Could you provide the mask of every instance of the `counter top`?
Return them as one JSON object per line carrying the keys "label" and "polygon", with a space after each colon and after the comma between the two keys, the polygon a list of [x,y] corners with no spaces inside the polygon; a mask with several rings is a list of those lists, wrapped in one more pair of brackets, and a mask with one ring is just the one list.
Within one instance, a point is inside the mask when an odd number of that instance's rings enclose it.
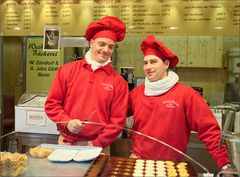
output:
{"label": "counter top", "polygon": [[32,176],[30,177],[39,176],[84,176],[89,168],[93,162],[94,161],[82,162],[77,162],[73,161],[67,162],[52,162],[50,161],[46,158],[34,158],[29,155],[28,158],[28,166],[26,172],[22,175],[20,176]]}

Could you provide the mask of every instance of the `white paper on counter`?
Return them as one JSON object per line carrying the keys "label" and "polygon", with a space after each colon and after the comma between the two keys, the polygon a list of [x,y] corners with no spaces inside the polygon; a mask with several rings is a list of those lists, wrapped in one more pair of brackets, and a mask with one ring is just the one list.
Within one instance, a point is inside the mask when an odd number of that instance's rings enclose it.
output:
{"label": "white paper on counter", "polygon": [[102,148],[101,147],[87,146],[71,146],[67,145],[51,144],[42,144],[39,146],[44,147],[52,148],[55,150],[48,156],[48,160],[56,162],[65,162],[73,160],[79,162],[89,161],[94,159],[98,157],[102,150]]}

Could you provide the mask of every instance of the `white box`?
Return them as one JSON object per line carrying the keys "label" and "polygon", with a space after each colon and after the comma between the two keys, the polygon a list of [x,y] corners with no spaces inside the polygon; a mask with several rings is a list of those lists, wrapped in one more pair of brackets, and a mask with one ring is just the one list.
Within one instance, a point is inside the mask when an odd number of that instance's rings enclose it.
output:
{"label": "white box", "polygon": [[25,103],[16,105],[15,108],[15,131],[18,132],[38,133],[49,134],[59,134],[59,130],[58,132],[57,129],[56,125],[53,121],[48,118],[44,110],[44,105],[46,97],[36,97]]}

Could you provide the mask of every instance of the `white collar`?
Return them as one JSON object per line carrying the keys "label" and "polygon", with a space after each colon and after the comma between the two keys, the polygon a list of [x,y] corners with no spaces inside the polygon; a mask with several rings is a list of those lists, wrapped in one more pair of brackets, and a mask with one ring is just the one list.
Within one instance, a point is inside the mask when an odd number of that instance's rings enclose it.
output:
{"label": "white collar", "polygon": [[147,96],[155,96],[160,95],[166,92],[172,88],[179,80],[179,79],[178,75],[174,72],[172,71],[168,71],[168,76],[160,80],[156,81],[153,82],[149,81],[147,77],[145,79],[145,87],[144,94]]}
{"label": "white collar", "polygon": [[91,55],[91,48],[86,54],[85,56],[87,63],[91,65],[93,71],[94,71],[100,67],[107,65],[110,61],[111,63],[111,59],[110,58],[104,62],[102,63],[97,62],[92,59],[90,53]]}

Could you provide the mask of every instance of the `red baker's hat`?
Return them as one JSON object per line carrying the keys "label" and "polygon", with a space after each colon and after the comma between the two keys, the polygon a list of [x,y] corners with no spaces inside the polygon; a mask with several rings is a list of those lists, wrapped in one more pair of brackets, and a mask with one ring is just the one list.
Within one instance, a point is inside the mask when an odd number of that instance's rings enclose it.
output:
{"label": "red baker's hat", "polygon": [[162,59],[163,60],[169,60],[170,62],[170,68],[174,68],[177,64],[179,60],[177,56],[173,53],[166,47],[164,46],[162,42],[158,41],[154,36],[155,35],[150,35],[145,38],[141,44],[141,49],[143,53],[144,56],[149,55],[155,55]]}
{"label": "red baker's hat", "polygon": [[102,18],[97,22],[91,22],[88,26],[85,34],[85,38],[89,41],[92,39],[95,39],[99,37],[103,37],[112,39],[114,42],[118,41],[118,42],[123,40],[125,36],[126,31],[126,27],[124,23],[119,19],[115,17],[111,16],[106,16]]}

